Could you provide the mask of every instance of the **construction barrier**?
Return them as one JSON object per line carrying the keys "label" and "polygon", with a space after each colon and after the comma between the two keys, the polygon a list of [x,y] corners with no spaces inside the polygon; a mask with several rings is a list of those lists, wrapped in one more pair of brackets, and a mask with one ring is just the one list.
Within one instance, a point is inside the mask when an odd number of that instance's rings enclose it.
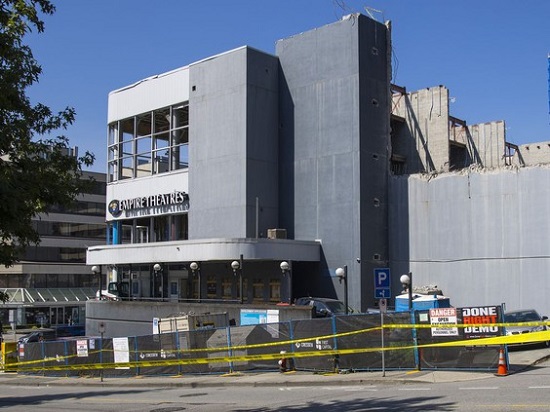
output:
{"label": "construction barrier", "polygon": [[7,372],[12,372],[17,370],[17,364],[18,360],[17,353],[17,346],[16,342],[10,342],[2,341],[1,346],[0,370]]}
{"label": "construction barrier", "polygon": [[333,371],[369,371],[385,369],[459,369],[495,371],[499,365],[502,345],[510,343],[542,342],[550,340],[549,331],[510,336],[505,335],[505,324],[498,322],[502,316],[500,306],[474,308],[452,308],[415,312],[413,317],[407,312],[380,314],[363,314],[277,323],[206,329],[144,336],[115,338],[82,337],[60,341],[32,343],[18,346],[18,372],[43,373],[54,375],[79,375],[98,376],[100,372],[106,375],[170,375],[220,373],[260,370],[280,371],[281,361],[297,370],[326,372]]}

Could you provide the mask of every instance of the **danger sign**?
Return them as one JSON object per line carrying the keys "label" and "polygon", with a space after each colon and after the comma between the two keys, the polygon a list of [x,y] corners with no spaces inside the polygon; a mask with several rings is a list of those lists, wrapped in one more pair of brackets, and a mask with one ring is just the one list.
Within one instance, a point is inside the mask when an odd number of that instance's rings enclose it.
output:
{"label": "danger sign", "polygon": [[432,336],[459,336],[458,327],[452,327],[447,325],[457,325],[457,315],[456,308],[435,308],[429,310],[430,322],[432,326],[431,331]]}

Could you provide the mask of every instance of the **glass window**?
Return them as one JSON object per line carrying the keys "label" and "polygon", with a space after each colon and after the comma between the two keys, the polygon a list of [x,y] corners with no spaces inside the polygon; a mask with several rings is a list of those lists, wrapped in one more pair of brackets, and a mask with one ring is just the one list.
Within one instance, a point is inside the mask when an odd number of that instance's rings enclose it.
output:
{"label": "glass window", "polygon": [[137,154],[147,153],[151,151],[151,136],[147,136],[142,138],[137,139]]}
{"label": "glass window", "polygon": [[163,173],[168,171],[169,170],[168,165],[168,150],[160,150],[154,152],[154,173]]}
{"label": "glass window", "polygon": [[136,157],[137,162],[136,173],[136,177],[139,177],[151,175],[152,168],[151,159],[151,153],[149,152],[140,155]]}
{"label": "glass window", "polygon": [[231,299],[232,297],[232,278],[228,277],[224,277],[222,280],[222,297],[225,299]]}
{"label": "glass window", "polygon": [[177,145],[181,144],[188,143],[189,139],[189,130],[188,128],[184,128],[182,129],[178,129],[173,131],[172,134],[172,145]]}
{"label": "glass window", "polygon": [[169,220],[167,216],[159,216],[154,218],[154,229],[155,237],[154,241],[164,241],[169,240],[169,227],[168,222]]}
{"label": "glass window", "polygon": [[134,153],[134,141],[130,141],[128,142],[124,142],[122,145],[122,149],[123,155],[133,155]]}
{"label": "glass window", "polygon": [[189,132],[189,108],[187,104],[159,109],[116,122],[109,125],[108,168],[108,174],[109,182],[130,178],[146,176],[156,173],[163,173],[188,167],[189,158],[188,154]]}
{"label": "glass window", "polygon": [[210,298],[216,298],[217,296],[217,281],[215,276],[208,276],[207,281],[207,297]]}
{"label": "glass window", "polygon": [[253,297],[255,301],[263,301],[264,299],[264,284],[262,279],[254,279],[253,282]]}
{"label": "glass window", "polygon": [[165,148],[169,147],[169,133],[160,133],[162,134],[155,135],[154,141],[154,145],[153,149],[156,150]]}
{"label": "glass window", "polygon": [[128,141],[133,139],[134,137],[134,118],[129,118],[131,119],[126,119],[120,122],[120,126],[122,135],[120,140],[124,142],[124,141]]}
{"label": "glass window", "polygon": [[173,120],[172,118],[173,123],[172,128],[178,128],[189,125],[189,107],[190,106],[186,105],[185,106],[175,107],[173,110]]}
{"label": "glass window", "polygon": [[281,284],[279,279],[270,279],[270,301],[275,302],[280,302],[281,298],[280,293]]}
{"label": "glass window", "polygon": [[147,113],[136,116],[136,135],[137,137],[149,135],[151,134],[151,113]]}
{"label": "glass window", "polygon": [[173,158],[173,165],[172,170],[177,170],[189,167],[188,166],[189,161],[188,150],[188,145],[180,145],[173,148],[172,156]]}
{"label": "glass window", "polygon": [[108,180],[109,182],[113,182],[117,180],[118,177],[116,173],[118,162],[116,159],[115,161],[109,162],[108,165]]}
{"label": "glass window", "polygon": [[118,133],[118,123],[114,123],[109,126],[108,137],[108,145],[112,145],[118,143],[118,137],[117,139]]}
{"label": "glass window", "polygon": [[170,129],[170,108],[163,109],[157,110],[154,112],[154,122],[155,120],[154,129],[154,133],[166,131]]}
{"label": "glass window", "polygon": [[126,157],[121,159],[121,172],[119,176],[120,179],[134,178],[133,165],[133,157]]}

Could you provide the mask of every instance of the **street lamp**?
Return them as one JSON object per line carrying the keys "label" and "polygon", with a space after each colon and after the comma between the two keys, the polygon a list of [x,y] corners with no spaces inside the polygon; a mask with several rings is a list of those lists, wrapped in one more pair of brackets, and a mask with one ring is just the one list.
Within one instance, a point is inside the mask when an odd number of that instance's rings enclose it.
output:
{"label": "street lamp", "polygon": [[338,278],[340,283],[344,280],[344,295],[345,313],[347,316],[348,312],[348,282],[347,269],[347,265],[343,265],[345,266],[342,268],[337,268],[335,272]]}
{"label": "street lamp", "polygon": [[239,273],[239,288],[240,302],[242,305],[244,299],[243,294],[243,256],[241,253],[239,262],[236,260],[231,263],[231,266],[233,270],[234,276],[237,276],[237,270]]}
{"label": "street lamp", "polygon": [[193,276],[197,275],[198,279],[198,301],[201,302],[201,291],[202,287],[201,282],[201,276],[199,264],[196,262],[191,262],[190,264],[190,268],[192,271]]}
{"label": "street lamp", "polygon": [[[154,264],[153,268],[155,275],[154,274],[155,281],[158,276],[158,273],[162,271],[162,267],[159,263],[155,263],[157,264]],[[161,275],[161,283],[160,287],[161,289],[161,293],[160,293],[162,300],[164,296],[163,280],[162,274],[162,272]],[[154,280],[154,288],[156,287],[156,283]],[[155,295],[157,291],[155,289]]]}
{"label": "street lamp", "polygon": [[99,300],[103,299],[102,298],[102,269],[101,265],[97,266],[98,265],[93,265],[95,266],[92,266],[91,270],[95,275],[99,275]]}
{"label": "street lamp", "polygon": [[283,277],[286,277],[287,272],[288,274],[288,278],[286,282],[287,283],[288,299],[288,304],[292,303],[292,280],[290,268],[290,264],[286,261],[282,261],[280,264],[280,268],[283,274]]}
{"label": "street lamp", "polygon": [[404,274],[400,277],[400,281],[402,285],[404,288],[403,292],[408,292],[408,303],[409,311],[413,310],[412,309],[412,272],[409,272],[409,274]]}

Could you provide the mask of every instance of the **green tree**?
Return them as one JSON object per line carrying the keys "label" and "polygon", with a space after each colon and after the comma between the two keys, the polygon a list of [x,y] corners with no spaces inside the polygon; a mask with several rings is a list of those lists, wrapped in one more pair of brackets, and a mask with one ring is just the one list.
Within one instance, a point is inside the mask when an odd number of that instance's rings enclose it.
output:
{"label": "green tree", "polygon": [[23,42],[25,35],[35,29],[40,33],[45,29],[40,16],[53,14],[56,8],[47,0],[0,0],[0,263],[8,267],[18,260],[27,246],[39,243],[40,237],[32,224],[32,219],[40,213],[45,213],[51,205],[69,206],[90,182],[82,178],[82,167],[93,164],[94,156],[88,152],[80,157],[69,155],[70,149],[68,138],[62,135],[54,136],[58,131],[66,129],[75,120],[75,110],[69,107],[56,113],[42,103],[32,104],[26,92],[39,78],[42,68],[34,58],[31,49]]}

